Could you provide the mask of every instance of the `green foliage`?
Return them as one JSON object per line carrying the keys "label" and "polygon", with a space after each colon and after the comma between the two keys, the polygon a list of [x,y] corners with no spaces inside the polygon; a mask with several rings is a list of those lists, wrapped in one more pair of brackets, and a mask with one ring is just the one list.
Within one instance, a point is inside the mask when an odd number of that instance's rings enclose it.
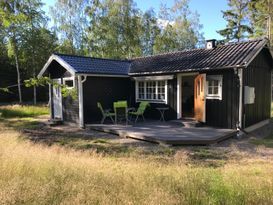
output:
{"label": "green foliage", "polygon": [[[271,0],[250,0],[249,9],[248,7],[249,13],[249,19],[254,32],[251,36],[252,37],[256,38],[257,37],[261,37],[265,36],[270,37],[271,41],[271,45],[273,45],[273,1]],[[271,32],[269,35],[268,30],[270,26]],[[270,21],[271,19],[271,25],[267,25]]]}
{"label": "green foliage", "polygon": [[7,88],[0,88],[0,94],[2,92],[6,93],[10,93],[9,89]]}
{"label": "green foliage", "polygon": [[250,0],[229,0],[228,3],[229,9],[225,11],[222,11],[223,15],[223,18],[227,21],[227,25],[224,29],[217,31],[217,32],[225,38],[225,41],[232,41],[237,40],[235,41],[240,41],[246,38],[251,34],[253,33],[253,30],[249,24],[247,16],[248,14],[248,8]]}
{"label": "green foliage", "polygon": [[189,8],[189,0],[176,0],[174,5],[170,8],[168,8],[164,5],[161,6],[160,14],[160,19],[162,23],[163,28],[160,33],[157,37],[155,41],[154,49],[155,53],[167,52],[179,50],[189,49],[197,47],[200,42],[200,46],[204,40],[203,35],[200,31],[202,27],[199,22],[199,16],[196,12],[192,12]]}
{"label": "green foliage", "polygon": [[62,96],[66,98],[67,97],[72,97],[72,99],[76,100],[78,97],[76,88],[68,88],[68,86],[66,85],[57,83],[48,77],[40,77],[38,78],[31,78],[27,80],[24,81],[25,86],[28,87],[34,87],[45,86],[50,84],[55,87],[59,87],[61,88]]}

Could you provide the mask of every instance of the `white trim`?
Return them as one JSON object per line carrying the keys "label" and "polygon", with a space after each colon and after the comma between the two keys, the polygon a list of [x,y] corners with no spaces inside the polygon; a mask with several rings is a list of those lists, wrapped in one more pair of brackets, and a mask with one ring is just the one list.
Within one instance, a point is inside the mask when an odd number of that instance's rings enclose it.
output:
{"label": "white trim", "polygon": [[127,75],[117,75],[103,74],[83,74],[77,73],[77,75],[87,76],[94,77],[113,77],[124,78],[128,78],[131,76]]}
{"label": "white trim", "polygon": [[66,81],[71,81],[72,79],[73,85],[72,87],[67,87],[67,89],[71,89],[75,88],[75,77],[73,76],[71,77],[64,77],[63,80],[63,84],[66,85]]}
{"label": "white trim", "polygon": [[242,128],[242,118],[243,102],[243,69],[241,68],[237,70],[238,74],[237,72],[239,79],[239,85],[240,83],[239,88],[239,115],[238,113],[239,117],[238,115],[239,120],[238,118],[239,121],[238,122],[239,128]]}
{"label": "white trim", "polygon": [[53,112],[51,111],[53,111],[52,107],[53,109],[52,105],[53,107],[52,102],[52,84],[50,83],[48,84],[49,88],[49,101],[50,115],[50,119],[53,119]]}
{"label": "white trim", "polygon": [[[151,103],[167,104],[168,102],[168,81],[166,80],[153,80],[156,84],[155,90],[156,94],[158,94],[158,82],[160,81],[164,81],[165,85],[164,84],[165,92],[165,99],[147,99],[147,82],[152,82],[149,80],[136,80],[135,83],[135,102],[147,101]],[[139,94],[139,82],[143,82],[144,84],[144,97],[145,98],[141,99],[138,98]],[[157,96],[159,95],[155,95]]]}
{"label": "white trim", "polygon": [[206,80],[207,82],[209,78],[210,79],[214,79],[218,81],[219,81],[218,88],[218,94],[209,94],[208,89],[208,83],[206,82],[206,88],[205,86],[206,91],[206,95],[205,98],[207,99],[211,99],[222,100],[222,94],[223,80],[223,76],[221,75],[208,75],[206,76]]}
{"label": "white trim", "polygon": [[75,75],[76,72],[75,69],[66,62],[60,57],[58,55],[52,54],[54,55],[51,55],[47,62],[44,66],[43,68],[38,75],[38,78],[43,76],[43,75],[53,60],[57,61],[60,65],[66,69],[73,75]]}
{"label": "white trim", "polygon": [[134,80],[139,81],[150,81],[148,80],[152,81],[167,80],[172,80],[174,77],[174,75],[165,75],[163,76],[145,76],[137,77],[133,77]]}
{"label": "white trim", "polygon": [[185,76],[192,76],[200,74],[197,72],[193,72],[191,73],[183,73],[177,74],[177,119],[183,118],[182,117],[182,105],[181,101],[182,97],[182,77]]}
{"label": "white trim", "polygon": [[84,78],[82,81],[82,75],[78,75],[77,78],[78,76],[78,88],[79,104],[79,126],[82,128],[84,128],[84,115],[83,100],[83,86],[82,86],[85,81],[86,81],[87,77],[86,75],[83,76]]}

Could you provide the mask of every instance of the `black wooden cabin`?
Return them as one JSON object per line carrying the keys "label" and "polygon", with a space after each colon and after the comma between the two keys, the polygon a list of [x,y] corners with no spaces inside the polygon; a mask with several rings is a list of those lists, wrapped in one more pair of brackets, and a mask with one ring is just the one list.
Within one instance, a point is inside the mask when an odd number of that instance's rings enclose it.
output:
{"label": "black wooden cabin", "polygon": [[225,128],[245,128],[271,117],[271,71],[273,67],[272,55],[269,49],[267,39],[258,39],[250,41],[217,45],[215,40],[207,41],[207,48],[187,50],[127,60],[104,59],[60,54],[53,54],[38,76],[47,76],[76,90],[78,96],[76,100],[69,97],[64,98],[58,89],[50,85],[51,113],[51,119],[59,118],[66,122],[78,123],[82,128],[86,124],[97,122],[102,118],[96,102],[101,102],[104,108],[112,108],[114,100],[127,100],[130,106],[136,106],[139,101],[149,101],[152,106],[145,114],[147,118],[159,119],[159,112],[154,108],[163,106],[170,108],[166,113],[166,119],[171,120],[185,118],[193,118],[209,126]]}

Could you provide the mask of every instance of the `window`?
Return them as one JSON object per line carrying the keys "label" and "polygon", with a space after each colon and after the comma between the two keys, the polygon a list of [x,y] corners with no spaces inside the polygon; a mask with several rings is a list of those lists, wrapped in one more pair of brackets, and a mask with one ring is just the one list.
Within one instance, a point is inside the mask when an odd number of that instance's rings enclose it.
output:
{"label": "window", "polygon": [[72,78],[64,78],[64,83],[67,87],[68,88],[74,88],[74,79]]}
{"label": "window", "polygon": [[220,75],[210,75],[212,76],[207,76],[207,93],[206,98],[209,99],[215,99],[222,100],[222,76]]}
{"label": "window", "polygon": [[167,81],[165,80],[159,80],[157,81],[136,81],[136,101],[146,100],[148,101],[160,103],[167,103]]}

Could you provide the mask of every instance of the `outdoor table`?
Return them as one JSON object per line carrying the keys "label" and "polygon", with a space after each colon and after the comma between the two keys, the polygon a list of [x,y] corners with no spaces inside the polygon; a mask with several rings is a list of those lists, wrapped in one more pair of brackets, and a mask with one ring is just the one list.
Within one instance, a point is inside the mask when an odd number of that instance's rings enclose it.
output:
{"label": "outdoor table", "polygon": [[157,107],[156,109],[160,112],[161,118],[160,116],[160,121],[166,122],[165,121],[164,114],[166,110],[170,109],[166,107]]}

